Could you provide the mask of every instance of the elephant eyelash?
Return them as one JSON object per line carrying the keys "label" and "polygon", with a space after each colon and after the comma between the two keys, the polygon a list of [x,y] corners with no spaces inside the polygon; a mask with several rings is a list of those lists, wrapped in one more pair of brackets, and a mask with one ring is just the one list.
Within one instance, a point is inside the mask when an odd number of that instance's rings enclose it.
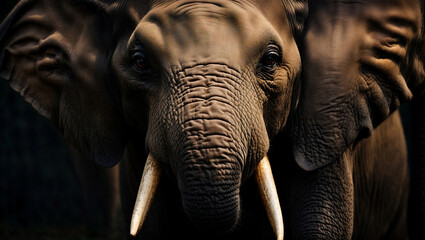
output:
{"label": "elephant eyelash", "polygon": [[[126,82],[129,87],[134,89],[151,90],[156,89],[158,83],[156,82],[157,77],[144,49],[140,43],[135,43],[133,48],[129,52],[127,66],[130,66],[130,68],[126,67],[123,67],[123,71],[124,75],[127,80]],[[124,70],[129,69],[130,71]]]}
{"label": "elephant eyelash", "polygon": [[274,79],[275,73],[279,66],[281,66],[282,60],[282,56],[280,48],[277,45],[273,44],[269,44],[259,61],[256,71],[257,76],[261,78],[262,79],[270,81]]}
{"label": "elephant eyelash", "polygon": [[143,74],[148,74],[152,72],[152,68],[149,61],[147,57],[144,49],[140,43],[136,43],[134,47],[131,52],[131,62],[137,72],[139,72]]}

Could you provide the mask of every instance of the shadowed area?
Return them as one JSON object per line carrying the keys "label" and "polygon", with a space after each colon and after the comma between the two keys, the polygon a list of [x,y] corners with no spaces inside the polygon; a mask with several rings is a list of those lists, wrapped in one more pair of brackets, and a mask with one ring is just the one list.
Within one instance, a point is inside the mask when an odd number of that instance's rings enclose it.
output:
{"label": "shadowed area", "polygon": [[[76,177],[70,151],[63,139],[44,117],[40,116],[31,106],[22,99],[20,95],[12,90],[6,80],[0,78],[0,239],[104,239],[98,229],[85,227],[88,220],[94,225],[102,225],[102,217],[98,209],[93,209],[98,214],[93,214],[90,220],[84,219],[85,213],[84,198],[81,187]],[[0,5],[0,23],[4,19],[18,1],[14,0],[1,0]],[[107,239],[121,239],[117,235],[108,237]]]}

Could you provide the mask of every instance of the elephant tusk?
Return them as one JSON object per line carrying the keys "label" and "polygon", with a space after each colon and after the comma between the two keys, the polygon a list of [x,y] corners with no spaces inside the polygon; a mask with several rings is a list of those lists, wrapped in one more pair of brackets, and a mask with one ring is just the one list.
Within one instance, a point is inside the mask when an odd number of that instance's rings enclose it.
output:
{"label": "elephant tusk", "polygon": [[151,204],[160,179],[161,169],[157,161],[153,156],[149,154],[144,169],[139,188],[135,204],[133,211],[130,228],[130,234],[135,237],[141,228],[145,219]]}
{"label": "elephant tusk", "polygon": [[284,236],[284,224],[280,205],[274,180],[273,177],[269,160],[266,155],[260,162],[257,167],[255,174],[256,180],[259,188],[260,194],[270,222],[272,226],[274,232],[278,240],[283,240]]}

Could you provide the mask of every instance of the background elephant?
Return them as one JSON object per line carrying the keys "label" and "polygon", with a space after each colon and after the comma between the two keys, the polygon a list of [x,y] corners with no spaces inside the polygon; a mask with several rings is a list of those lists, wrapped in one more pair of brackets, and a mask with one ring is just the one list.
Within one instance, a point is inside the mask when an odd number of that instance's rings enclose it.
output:
{"label": "background elephant", "polygon": [[[118,175],[118,167],[107,169],[87,160],[76,151],[70,151],[64,141],[46,120],[36,112],[17,94],[10,87],[7,81],[0,79],[0,147],[0,220],[0,239],[21,238],[33,238],[37,236],[68,239],[84,236],[98,237],[107,235],[116,237],[121,228],[122,224],[119,202]],[[18,0],[5,0],[0,3],[0,21],[4,20]]]}
{"label": "background elephant", "polygon": [[[313,41],[310,34],[318,33],[320,37],[336,37],[325,30],[334,29],[334,23],[345,22],[342,15],[325,13],[332,10],[332,4],[316,5],[311,1],[305,41],[300,42],[305,70],[300,106],[292,123],[291,136],[283,131],[293,100],[293,84],[300,71],[301,62],[294,38],[301,41],[302,21],[308,10],[304,1],[261,1],[241,2],[219,1],[192,2],[186,1],[128,2],[122,5],[86,0],[61,2],[45,1],[23,1],[1,28],[0,43],[3,50],[0,57],[0,73],[41,114],[51,120],[68,141],[89,157],[106,166],[113,166],[124,156],[120,174],[123,206],[129,220],[145,160],[150,154],[164,172],[140,235],[147,239],[185,236],[185,238],[216,238],[219,231],[223,238],[272,238],[272,228],[267,224],[265,211],[258,207],[260,201],[252,176],[259,161],[269,152],[276,175],[287,232],[286,239],[351,239],[354,231],[354,238],[404,237],[407,175],[406,154],[400,121],[397,114],[391,115],[382,125],[374,124],[369,130],[370,137],[361,142],[354,125],[327,125],[339,115],[351,121],[364,120],[362,111],[347,115],[337,113],[340,108],[355,102],[356,98],[323,99],[360,89],[350,85],[343,87],[345,77],[326,82],[327,78],[312,74],[312,70],[346,72],[339,64],[315,66],[321,59],[332,60],[332,52],[320,44],[337,44],[344,41]],[[401,12],[404,8],[390,4],[381,11],[396,9]],[[326,119],[320,110],[337,114]],[[384,117],[372,111],[373,118],[382,121]],[[403,14],[394,19],[405,23]],[[345,9],[346,1],[335,9]],[[381,149],[379,157],[371,153]],[[296,154],[292,158],[292,143]],[[384,186],[392,183],[393,190]],[[380,3],[373,0],[368,6]],[[391,156],[387,164],[381,163]],[[337,20],[322,21],[333,17]],[[314,82],[312,76],[320,78]]]}
{"label": "background elephant", "polygon": [[[424,239],[425,210],[424,205],[425,184],[424,180],[423,127],[423,89],[424,69],[423,65],[424,55],[424,28],[423,1],[407,0],[408,1],[393,0],[389,1],[374,0],[370,1],[319,1],[309,1],[309,16],[306,22],[305,37],[302,45],[303,73],[302,92],[296,115],[297,120],[293,126],[293,147],[295,159],[299,166],[308,171],[314,171],[347,156],[349,158],[356,158],[355,153],[363,144],[365,138],[374,137],[374,128],[379,127],[382,122],[387,125],[388,118],[395,118],[394,113],[401,104],[413,98],[415,103],[413,108],[414,116],[413,134],[415,135],[413,144],[415,148],[411,163],[411,197],[410,234],[412,239]],[[359,201],[355,197],[366,190],[354,187],[354,198],[354,210],[369,200]],[[361,224],[355,224],[359,217],[354,213],[349,217],[354,224],[354,234],[358,233]],[[381,186],[388,189],[393,187],[389,181],[384,181]],[[382,152],[382,166],[388,164],[388,160],[383,157],[387,154]],[[399,151],[404,151],[404,147],[400,147],[401,142],[393,146]],[[379,182],[375,181],[371,186],[375,186]],[[376,171],[382,171],[376,166]],[[338,211],[330,210],[336,214]],[[404,171],[396,174],[404,174]]]}

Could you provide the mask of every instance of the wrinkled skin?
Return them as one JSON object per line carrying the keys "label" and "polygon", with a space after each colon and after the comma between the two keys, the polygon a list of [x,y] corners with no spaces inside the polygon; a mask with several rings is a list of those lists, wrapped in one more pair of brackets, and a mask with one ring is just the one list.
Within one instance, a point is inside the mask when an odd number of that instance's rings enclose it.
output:
{"label": "wrinkled skin", "polygon": [[[167,173],[176,179],[181,193],[181,203],[190,220],[199,227],[208,231],[218,232],[232,230],[240,220],[241,206],[240,188],[244,181],[251,175],[260,159],[266,154],[269,147],[269,138],[281,129],[285,122],[289,108],[292,85],[300,66],[299,55],[280,1],[269,3],[270,10],[279,8],[281,12],[268,12],[267,8],[259,10],[257,5],[244,3],[242,7],[228,2],[206,3],[173,3],[159,4],[151,9],[138,24],[131,37],[120,42],[113,58],[114,66],[125,66],[129,62],[123,53],[130,52],[135,48],[144,47],[152,62],[158,61],[158,65],[164,67],[152,73],[146,73],[146,82],[137,86],[131,77],[138,76],[135,72],[123,70],[131,67],[116,69],[119,75],[129,75],[130,79],[122,79],[123,108],[131,129],[146,128],[145,123],[141,125],[139,113],[140,103],[146,97],[137,93],[146,89],[149,95],[148,104],[149,113],[146,137],[146,150],[160,161]],[[267,66],[265,60],[272,51],[283,51],[276,70],[270,71],[273,66]],[[263,29],[260,34],[253,29]]]}
{"label": "wrinkled skin", "polygon": [[[120,171],[123,207],[129,220],[144,162],[148,154],[153,155],[165,171],[151,208],[139,236],[148,239],[184,238],[189,239],[274,239],[251,176],[259,160],[269,151],[280,195],[286,230],[285,239],[403,239],[406,235],[406,186],[408,182],[405,144],[398,113],[393,113],[401,103],[409,98],[410,89],[418,89],[421,70],[411,69],[417,55],[400,51],[382,54],[392,59],[382,63],[371,55],[377,49],[358,38],[369,36],[368,41],[378,40],[389,32],[378,21],[386,21],[386,14],[397,14],[389,20],[403,30],[389,43],[420,44],[420,9],[414,1],[389,1],[387,7],[381,6],[384,1],[353,2],[325,1],[321,5],[309,2],[310,14],[306,21],[305,38],[301,39],[299,33],[307,7],[304,2],[258,1],[151,1],[114,4],[86,1],[23,1],[3,24],[0,34],[0,72],[18,92],[61,131],[67,140],[88,157],[105,166],[113,166],[124,156]],[[283,131],[292,103],[294,82],[302,66],[295,39],[299,40],[303,60],[302,95],[289,134]],[[406,72],[412,73],[405,84],[403,77]],[[409,20],[412,14],[419,17]]]}
{"label": "wrinkled skin", "polygon": [[[272,168],[281,170],[280,174],[275,174],[276,182],[281,199],[286,231],[285,239],[406,239],[407,235],[406,217],[409,176],[407,166],[407,155],[403,131],[398,112],[393,114],[383,123],[374,130],[371,136],[358,142],[350,148],[337,160],[315,171],[306,171],[293,161],[272,161]],[[291,152],[290,143],[285,141],[284,137],[279,137],[272,142],[272,146],[283,143],[286,149],[278,148],[272,148],[269,154],[271,159],[278,159],[282,156]]]}
{"label": "wrinkled skin", "polygon": [[22,1],[3,24],[1,32],[1,75],[41,114],[51,120],[68,141],[88,157],[105,166],[113,166],[124,156],[120,174],[123,206],[129,221],[139,180],[147,154],[154,156],[165,172],[148,217],[140,233],[144,239],[179,237],[199,239],[202,232],[226,234],[228,238],[267,235],[273,235],[269,224],[258,224],[258,218],[263,219],[265,215],[250,179],[259,161],[268,153],[270,139],[284,128],[291,105],[293,85],[300,71],[301,61],[284,5],[281,1],[206,1],[202,2],[184,1],[123,2],[110,4],[94,1]]}
{"label": "wrinkled skin", "polygon": [[[424,205],[425,199],[423,139],[424,133],[423,109],[424,49],[424,28],[423,1],[409,0],[331,1],[324,1],[309,1],[309,16],[306,21],[305,36],[301,47],[303,63],[302,86],[301,95],[293,127],[293,150],[296,162],[305,170],[314,172],[345,158],[356,160],[359,151],[364,151],[365,142],[374,140],[362,140],[376,137],[375,131],[379,132],[380,124],[390,125],[387,121],[394,121],[395,116],[391,114],[398,109],[401,104],[414,98],[414,120],[415,148],[411,164],[411,189],[409,229],[411,239],[424,239],[425,211]],[[356,186],[358,181],[369,187],[374,185],[375,191],[387,191],[390,185],[383,174],[367,184],[363,181],[368,177],[356,178],[356,172],[353,176],[354,186],[351,195],[340,195],[345,201],[360,207],[365,207],[364,202],[357,201],[357,197],[368,193],[367,188]],[[395,166],[400,166],[401,162],[394,163],[389,170],[386,166],[400,155],[389,155],[383,152],[377,159],[382,159],[382,165],[376,165],[360,158],[358,163],[354,163],[353,172],[356,168],[364,169],[363,174],[373,171],[379,172],[385,170],[393,173],[401,180],[406,171],[396,171]],[[357,222],[359,218],[356,211],[347,216],[350,220],[349,226],[354,223],[354,233],[355,237],[364,225]],[[404,151],[403,143],[390,144],[400,152]],[[378,204],[369,198],[367,208],[373,209]],[[338,215],[339,210],[330,210],[331,215]],[[401,134],[383,137],[401,138]],[[335,182],[344,182],[343,178],[336,178]],[[379,239],[377,236],[359,239]],[[392,152],[389,144],[385,151]],[[399,128],[395,123],[392,129]]]}

